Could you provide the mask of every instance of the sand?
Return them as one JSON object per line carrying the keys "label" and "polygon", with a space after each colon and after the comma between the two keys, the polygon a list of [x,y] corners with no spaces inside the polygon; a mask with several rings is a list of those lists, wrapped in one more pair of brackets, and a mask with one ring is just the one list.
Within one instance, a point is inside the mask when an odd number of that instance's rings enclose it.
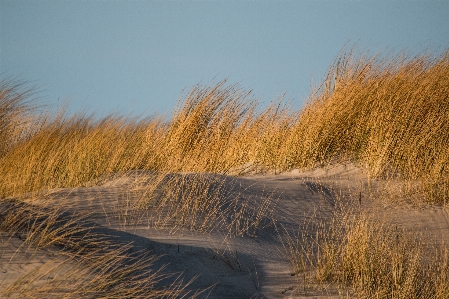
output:
{"label": "sand", "polygon": [[[141,215],[138,221],[125,220],[124,213],[132,214],[132,209],[124,211],[123,207],[131,204],[134,199],[128,191],[144,184],[150,175],[145,172],[137,172],[106,180],[98,186],[49,190],[46,201],[29,201],[33,205],[60,204],[70,206],[70,213],[88,213],[87,220],[110,241],[130,245],[129,252],[139,254],[143,252],[160,257],[152,266],[155,270],[165,265],[164,273],[181,273],[184,282],[194,279],[186,290],[209,289],[198,297],[219,298],[339,298],[336,288],[332,286],[304,285],[300,277],[292,275],[292,270],[279,237],[282,230],[295,231],[304,221],[329,221],[339,202],[350,202],[363,209],[370,210],[384,220],[430,234],[440,241],[449,240],[449,211],[446,207],[425,205],[418,206],[407,203],[387,201],[382,202],[376,201],[376,195],[383,187],[382,182],[368,180],[361,170],[349,163],[307,172],[294,171],[276,175],[272,174],[231,178],[224,178],[233,192],[243,199],[247,199],[250,207],[252,202],[270,197],[269,210],[262,220],[259,228],[251,235],[231,236],[218,228],[205,232],[179,228],[175,230],[169,225],[161,228],[154,225],[154,214]],[[59,263],[66,258],[59,253],[58,248],[50,246],[43,250],[34,250],[27,247],[20,235],[8,237],[3,232],[0,236],[0,290],[4,290],[21,279],[26,274],[40,266]]]}

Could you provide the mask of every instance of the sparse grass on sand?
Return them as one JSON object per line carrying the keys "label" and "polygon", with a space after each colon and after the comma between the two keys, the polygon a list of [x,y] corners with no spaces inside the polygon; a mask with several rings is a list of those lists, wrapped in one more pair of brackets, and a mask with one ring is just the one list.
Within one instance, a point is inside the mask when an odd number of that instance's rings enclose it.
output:
{"label": "sparse grass on sand", "polygon": [[[85,215],[77,215],[70,212],[70,207],[62,203],[58,206],[44,204],[34,205],[13,199],[0,201],[0,230],[5,232],[1,237],[2,247],[6,247],[13,237],[19,237],[21,243],[10,259],[14,259],[14,255],[27,255],[31,258],[44,250],[52,249],[55,258],[41,263],[10,284],[0,291],[1,297],[26,298],[162,298],[181,298],[187,295],[194,297],[199,293],[188,292],[183,289],[191,282],[184,282],[179,274],[166,285],[161,287],[160,282],[175,275],[163,273],[163,269],[153,269],[153,262],[158,258],[145,252],[133,253],[129,251],[130,245],[109,239],[96,230],[96,226],[89,223]],[[36,198],[33,200],[42,202],[46,198]],[[26,257],[22,262],[27,263]]]}
{"label": "sparse grass on sand", "polygon": [[[212,86],[195,86],[178,105],[170,119],[154,116],[146,119],[121,117],[113,115],[100,119],[80,114],[68,118],[62,112],[53,117],[39,112],[29,99],[33,94],[24,84],[6,80],[0,81],[0,196],[2,205],[11,205],[6,201],[43,196],[48,189],[94,185],[106,177],[137,170],[145,170],[154,174],[155,181],[139,191],[142,196],[137,208],[162,207],[170,212],[160,223],[175,219],[174,225],[205,231],[217,225],[228,225],[236,234],[253,233],[263,215],[269,214],[270,201],[262,202],[248,218],[237,217],[242,211],[232,206],[233,199],[223,199],[219,186],[223,181],[194,173],[213,173],[217,175],[235,175],[270,172],[278,173],[296,168],[306,169],[349,160],[362,168],[370,178],[401,181],[404,186],[404,194],[414,194],[424,203],[447,204],[449,192],[449,50],[440,54],[424,53],[411,57],[404,52],[388,55],[357,55],[353,49],[342,53],[329,68],[327,78],[312,94],[304,108],[298,111],[292,109],[280,99],[263,109],[249,92],[224,80]],[[409,232],[384,225],[375,225],[366,214],[345,214],[320,230],[320,240],[307,238],[301,248],[289,245],[292,261],[301,261],[296,267],[314,266],[317,280],[328,281],[352,288],[359,296],[369,298],[447,298],[447,252],[441,250],[429,260],[425,254],[429,251]],[[51,229],[63,213],[26,210],[23,205],[2,214],[2,229],[14,233],[26,228],[27,242],[38,248],[49,245],[73,246],[86,243],[73,238],[81,233],[80,228],[67,221]],[[111,284],[106,290],[121,290],[129,287],[135,291],[134,295],[115,293],[114,298],[134,296],[147,287],[136,275],[130,286],[121,284],[123,277],[111,277],[115,264],[106,270],[100,266],[104,261],[98,257],[93,264],[90,253],[76,254],[72,250],[72,258],[100,276],[94,278],[96,295],[101,293],[102,284]],[[122,249],[116,247],[107,257],[117,258],[117,265],[121,263]],[[21,289],[22,294],[31,294],[26,285],[13,285],[8,292]],[[233,213],[234,222],[227,223],[221,213]],[[180,296],[183,287],[177,284],[170,294]],[[63,281],[50,290],[58,290]],[[138,262],[135,269],[143,270]]]}
{"label": "sparse grass on sand", "polygon": [[291,265],[292,273],[298,277],[298,291],[307,295],[307,290],[318,283],[323,285],[330,284],[336,285],[341,295],[353,298],[427,298],[432,299],[449,297],[449,252],[445,244],[440,244],[441,240],[428,241],[433,237],[428,236],[390,224],[364,211],[345,206],[343,210],[340,206],[329,223],[311,221],[303,224],[299,230],[295,232],[284,231],[280,233],[282,243]]}

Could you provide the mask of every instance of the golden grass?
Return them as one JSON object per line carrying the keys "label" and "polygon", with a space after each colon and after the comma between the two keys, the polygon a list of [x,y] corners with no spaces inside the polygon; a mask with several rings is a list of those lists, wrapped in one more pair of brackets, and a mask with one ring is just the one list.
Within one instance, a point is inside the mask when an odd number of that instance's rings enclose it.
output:
{"label": "golden grass", "polygon": [[444,202],[448,197],[449,117],[449,104],[447,97],[449,90],[449,52],[433,56],[427,52],[411,58],[404,54],[377,56],[357,56],[349,51],[343,53],[330,68],[327,79],[312,95],[308,104],[300,111],[293,111],[279,99],[262,111],[250,93],[235,85],[227,85],[225,80],[213,86],[195,86],[178,106],[169,120],[157,117],[142,120],[111,116],[98,120],[80,114],[69,119],[60,116],[52,120],[35,118],[34,130],[12,131],[16,123],[25,123],[29,119],[24,116],[29,109],[25,92],[20,92],[20,85],[3,82],[1,95],[2,127],[2,153],[0,157],[1,195],[8,196],[55,187],[79,186],[96,180],[105,175],[137,169],[172,172],[211,172],[223,174],[269,171],[279,172],[295,168],[307,168],[343,160],[350,160],[363,167],[373,177],[399,177],[420,182],[429,202]]}
{"label": "golden grass", "polygon": [[25,82],[16,81],[9,79],[0,80],[0,156],[5,155],[14,145],[32,135],[36,130],[39,122],[32,118],[32,114],[36,107],[27,99],[34,95],[33,94],[32,89],[25,89]]}
{"label": "golden grass", "polygon": [[299,157],[296,164],[305,166],[312,165],[317,162],[323,163],[337,159],[350,159],[365,168],[372,177],[398,177],[408,180],[419,180],[424,188],[427,201],[444,203],[448,196],[448,171],[449,147],[447,141],[449,137],[449,103],[448,99],[449,87],[449,51],[435,57],[426,53],[410,58],[403,54],[395,56],[354,57],[352,53],[342,55],[330,68],[328,77],[312,101],[302,112],[297,141]]}
{"label": "golden grass", "polygon": [[329,223],[305,223],[298,232],[294,233],[286,231],[280,235],[287,256],[291,263],[292,273],[298,277],[298,291],[305,293],[318,283],[323,284],[331,283],[337,285],[342,295],[358,298],[425,298],[440,299],[449,297],[449,252],[445,245],[437,242],[426,242],[430,238],[379,220],[379,218],[362,211],[347,207],[337,211]]}
{"label": "golden grass", "polygon": [[[154,174],[152,181],[136,193],[141,198],[133,208],[139,210],[135,216],[150,209],[160,213],[155,225],[208,231],[219,226],[232,235],[254,234],[262,219],[270,215],[272,200],[269,196],[250,208],[247,202],[239,202],[238,195],[224,195],[220,175],[240,175],[249,173],[272,172],[276,173],[296,168],[308,168],[350,160],[362,168],[372,177],[404,181],[404,193],[416,193],[422,202],[446,204],[449,194],[449,50],[440,54],[424,53],[410,58],[406,53],[383,55],[356,55],[354,49],[342,53],[330,67],[327,78],[312,94],[306,106],[300,111],[293,110],[280,98],[263,110],[250,92],[223,81],[211,86],[195,86],[178,105],[170,119],[156,116],[145,119],[120,117],[113,115],[100,119],[80,114],[67,119],[62,112],[54,117],[37,113],[30,98],[34,94],[21,83],[4,80],[0,84],[0,204],[8,204],[6,197],[28,197],[52,188],[94,185],[109,176],[136,170],[146,170]],[[307,240],[314,248],[307,263],[315,268],[318,280],[336,282],[343,286],[351,286],[360,297],[398,298],[442,298],[447,297],[447,252],[423,264],[423,245],[407,232],[386,226],[374,226],[371,218],[361,215],[349,214],[332,222],[331,228],[320,228],[321,238]],[[27,243],[38,248],[52,245],[87,248],[87,244],[75,238],[84,231],[69,220],[59,222],[64,209],[44,217],[46,210],[29,210],[22,204],[21,208],[3,215],[2,229],[14,233],[27,228]],[[291,256],[297,272],[306,267],[302,253],[297,256],[293,249]],[[109,276],[99,268],[101,276],[109,282]],[[22,294],[33,294],[23,285]],[[288,248],[299,248],[292,240]],[[127,287],[118,283],[118,290]],[[424,290],[432,296],[423,297]]]}

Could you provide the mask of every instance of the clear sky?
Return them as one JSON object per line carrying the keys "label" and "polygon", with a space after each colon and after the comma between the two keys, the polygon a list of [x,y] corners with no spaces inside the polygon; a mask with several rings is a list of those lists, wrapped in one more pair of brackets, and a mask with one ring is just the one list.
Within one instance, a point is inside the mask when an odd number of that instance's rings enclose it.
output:
{"label": "clear sky", "polygon": [[238,83],[246,90],[252,89],[255,95],[266,103],[284,93],[300,107],[309,94],[311,77],[316,84],[323,78],[327,68],[345,44],[355,42],[363,48],[378,51],[407,48],[414,53],[424,48],[443,49],[449,47],[449,1],[394,1],[299,1],[116,1],[50,1],[0,0],[0,71],[2,78],[10,76],[30,82],[38,88],[41,101],[53,107],[67,101],[71,112],[87,108],[99,115],[115,112],[150,115],[155,112],[170,114],[184,88],[189,88],[198,83],[208,84],[228,77],[230,83]]}

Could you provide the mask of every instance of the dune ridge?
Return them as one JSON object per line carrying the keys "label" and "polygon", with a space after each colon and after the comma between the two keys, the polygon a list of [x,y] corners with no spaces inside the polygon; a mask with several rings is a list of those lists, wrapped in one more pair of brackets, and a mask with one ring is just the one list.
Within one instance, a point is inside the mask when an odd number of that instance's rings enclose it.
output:
{"label": "dune ridge", "polygon": [[449,100],[449,51],[439,54],[427,52],[411,57],[406,52],[372,55],[351,48],[343,50],[329,69],[327,78],[312,91],[309,101],[301,110],[293,110],[282,97],[263,109],[250,92],[226,80],[210,85],[197,85],[186,93],[169,119],[157,115],[146,118],[130,118],[114,115],[99,119],[81,114],[66,118],[63,111],[53,116],[41,111],[32,99],[34,93],[22,82],[4,80],[0,82],[0,251],[1,263],[0,284],[3,296],[23,298],[185,298],[189,297],[212,298],[338,298],[342,296],[357,298],[445,298],[449,297],[448,219],[446,203],[449,196]]}

